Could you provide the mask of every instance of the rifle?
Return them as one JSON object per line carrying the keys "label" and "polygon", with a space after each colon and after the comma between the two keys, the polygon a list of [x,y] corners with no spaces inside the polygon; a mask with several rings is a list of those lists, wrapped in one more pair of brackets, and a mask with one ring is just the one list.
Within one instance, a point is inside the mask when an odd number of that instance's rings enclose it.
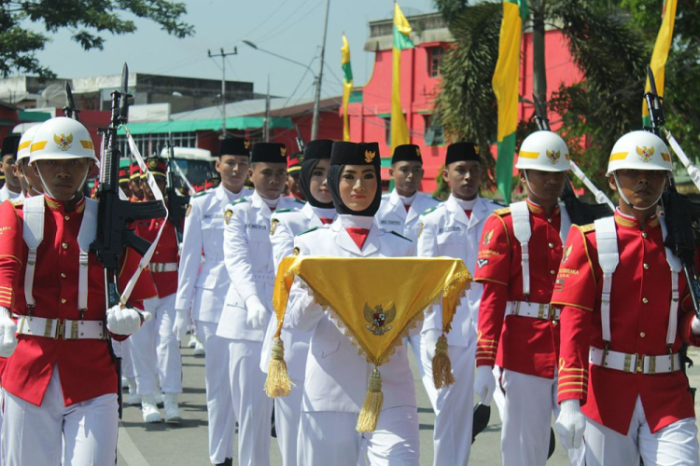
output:
{"label": "rifle", "polygon": [[175,185],[175,166],[174,148],[172,140],[172,134],[169,132],[168,145],[168,175],[166,181],[167,185],[166,189],[167,195],[167,207],[169,215],[169,219],[175,228],[178,244],[182,244],[184,227],[183,223],[186,216],[187,209],[190,202],[190,197],[179,195]]}
{"label": "rifle", "polygon": [[[668,234],[665,243],[681,261],[691,297],[695,314],[700,318],[700,283],[694,261],[696,251],[695,232],[693,225],[693,213],[695,209],[692,202],[689,198],[678,193],[674,177],[672,173],[669,177],[669,186],[662,198],[667,225]],[[662,100],[657,91],[653,72],[649,66],[647,70],[650,87],[650,91],[644,94],[644,98],[647,104],[652,126],[643,128],[660,136],[665,120],[662,104]]]}
{"label": "rifle", "polygon": [[66,81],[65,85],[66,101],[66,105],[63,109],[66,117],[76,119],[74,120],[79,121],[79,117],[78,115],[80,111],[76,108],[70,84]]}
{"label": "rifle", "polygon": [[[612,215],[614,210],[613,204],[601,190],[596,187],[580,168],[576,165],[574,161],[570,160],[571,169],[574,173],[588,188],[594,195],[598,204],[589,204],[582,201],[576,196],[570,181],[567,176],[561,197],[573,224],[582,225],[593,223],[596,219],[606,217]],[[536,96],[533,93],[533,98],[535,109],[535,121],[539,129],[543,131],[551,131],[548,119],[544,107]]]}
{"label": "rifle", "polygon": [[303,153],[304,152],[305,144],[303,139],[298,125],[295,125],[295,127],[297,135],[295,139],[299,152]]}

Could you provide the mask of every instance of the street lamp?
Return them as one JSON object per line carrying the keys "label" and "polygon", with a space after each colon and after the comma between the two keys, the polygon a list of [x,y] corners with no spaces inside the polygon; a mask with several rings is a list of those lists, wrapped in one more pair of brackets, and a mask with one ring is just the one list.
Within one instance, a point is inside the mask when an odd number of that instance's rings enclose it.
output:
{"label": "street lamp", "polygon": [[316,89],[314,102],[312,122],[311,139],[314,140],[317,138],[319,119],[320,100],[321,78],[313,72],[310,66],[282,55],[260,48],[254,43],[249,40],[244,40],[241,41],[253,49],[276,57],[300,66],[306,69],[314,78]]}

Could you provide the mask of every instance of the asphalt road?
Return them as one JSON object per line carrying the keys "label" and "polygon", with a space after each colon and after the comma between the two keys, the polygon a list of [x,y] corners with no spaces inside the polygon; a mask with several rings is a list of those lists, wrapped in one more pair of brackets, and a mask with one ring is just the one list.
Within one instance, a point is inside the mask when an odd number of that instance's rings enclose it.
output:
{"label": "asphalt road", "polygon": [[[184,418],[180,425],[175,426],[166,424],[146,424],[142,422],[140,407],[125,407],[120,429],[118,449],[118,465],[123,466],[209,466],[207,442],[207,419],[204,382],[204,358],[194,356],[190,348],[182,348],[184,393],[180,396],[181,414]],[[471,450],[470,464],[487,466],[500,464],[500,433],[501,425],[497,410],[493,409],[491,420],[488,428],[479,435]],[[421,443],[421,465],[432,465],[433,446],[432,441],[434,414],[420,381],[416,377],[416,385],[418,397]],[[553,466],[565,466],[569,464],[561,444],[558,443],[554,454],[547,464]],[[281,459],[276,441],[272,438],[271,447],[272,466],[282,466]],[[692,386],[700,387],[700,367],[696,366],[688,371]],[[691,349],[690,355],[700,366],[700,349]],[[234,458],[234,465],[238,464]]]}

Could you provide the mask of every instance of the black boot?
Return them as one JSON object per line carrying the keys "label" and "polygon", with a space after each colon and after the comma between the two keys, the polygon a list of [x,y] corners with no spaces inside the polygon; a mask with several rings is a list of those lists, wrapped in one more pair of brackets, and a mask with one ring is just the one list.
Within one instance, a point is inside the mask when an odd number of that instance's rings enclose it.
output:
{"label": "black boot", "polygon": [[223,463],[219,463],[215,466],[231,466],[234,464],[232,463],[233,459],[231,458],[226,458],[224,462]]}

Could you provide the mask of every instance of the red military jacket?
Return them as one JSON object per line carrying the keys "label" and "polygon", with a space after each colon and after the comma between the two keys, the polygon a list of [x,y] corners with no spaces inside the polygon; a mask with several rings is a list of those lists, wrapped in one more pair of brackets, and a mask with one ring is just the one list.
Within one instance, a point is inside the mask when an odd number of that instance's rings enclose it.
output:
{"label": "red military jacket", "polygon": [[[166,226],[164,226],[162,235],[151,260],[150,273],[158,293],[158,297],[163,298],[176,293],[178,285],[178,275],[177,270],[166,272],[157,272],[157,264],[178,264],[179,260],[179,249],[175,227],[168,219]],[[148,220],[138,221],[136,230],[138,235],[150,242],[155,241],[159,229],[164,219]]]}
{"label": "red military jacket", "polygon": [[[102,395],[116,392],[117,378],[108,340],[65,340],[18,334],[18,345],[12,357],[8,358],[2,379],[3,387],[16,396],[35,405],[41,405],[54,368],[58,366],[65,406],[85,401]],[[78,295],[79,246],[77,241],[86,201],[81,199],[73,212],[66,212],[61,202],[45,197],[46,203],[43,240],[38,249],[33,294],[36,304],[33,315],[37,317],[79,320]],[[5,202],[0,205],[0,304],[20,315],[28,315],[24,291],[24,278],[28,249],[22,237],[23,225],[22,205]],[[106,310],[103,268],[94,254],[89,254],[88,307],[84,320],[104,321]],[[120,341],[126,336],[114,336]]]}
{"label": "red military jacket", "polygon": [[[558,275],[557,285],[551,303],[562,307],[558,397],[560,402],[567,399],[579,399],[583,405],[582,410],[591,419],[624,435],[628,432],[636,401],[640,397],[651,432],[655,432],[680,419],[694,417],[693,402],[685,375],[680,371],[664,374],[647,375],[640,373],[630,373],[589,364],[589,346],[604,349],[600,308],[603,274],[599,264],[596,233],[593,225],[572,229],[567,241],[565,253]],[[649,219],[644,232],[640,229],[636,219],[623,215],[618,210],[615,214],[620,260],[612,279],[610,323],[611,331],[610,350],[631,354],[646,355],[662,355],[670,353],[666,343],[671,295],[671,274],[664,249],[662,230],[656,217]],[[687,312],[690,307],[685,280],[680,273],[680,295],[683,299],[678,322],[678,334],[672,349],[674,353],[680,349],[682,341],[693,344],[698,344],[691,331],[692,312]]]}
{"label": "red military jacket", "polygon": [[[547,378],[554,378],[559,340],[559,330],[556,322],[522,316],[510,315],[504,319],[507,301],[526,301],[523,291],[521,252],[521,245],[514,235],[512,219],[509,208],[496,210],[487,220],[484,226],[475,273],[475,280],[483,284],[483,292],[479,311],[476,361],[477,366],[497,364],[504,368],[526,374]],[[558,205],[550,218],[546,216],[544,209],[528,200],[532,236],[529,241],[530,261],[530,291],[529,301],[535,303],[549,303],[562,253],[562,244],[560,234],[561,214]]]}

